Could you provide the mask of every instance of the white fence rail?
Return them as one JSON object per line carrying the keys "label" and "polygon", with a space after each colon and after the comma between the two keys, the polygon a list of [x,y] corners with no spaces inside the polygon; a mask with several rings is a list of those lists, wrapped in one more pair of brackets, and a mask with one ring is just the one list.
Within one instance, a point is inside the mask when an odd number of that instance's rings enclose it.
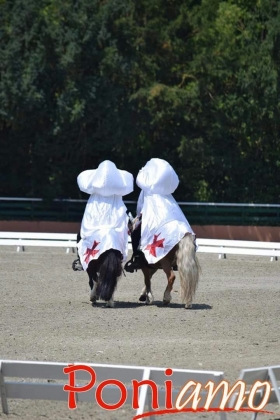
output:
{"label": "white fence rail", "polygon": [[17,251],[24,251],[26,247],[31,246],[35,246],[39,247],[43,246],[50,247],[62,247],[66,248],[66,253],[69,253],[72,248],[72,252],[76,252],[76,244],[77,234],[63,233],[51,233],[29,232],[0,232],[0,245],[13,246],[17,246]]}
{"label": "white fence rail", "polygon": [[[219,258],[226,258],[226,254],[270,256],[271,260],[277,260],[280,255],[280,243],[274,242],[247,241],[211,239],[197,238],[198,252],[207,253],[215,253],[219,254]],[[68,254],[71,248],[72,252],[76,252],[76,234],[60,233],[11,232],[0,232],[0,245],[5,245],[16,246],[18,251],[24,251],[26,246],[37,246],[60,247],[65,247]],[[129,240],[129,247],[131,250],[131,243]]]}
{"label": "white fence rail", "polygon": [[[253,385],[258,381],[264,382],[265,381],[269,382],[271,386],[271,390],[267,404],[272,404],[277,403],[280,407],[280,365],[276,366],[271,366],[258,368],[246,369],[242,370],[238,379],[245,382],[247,386],[246,395],[248,395]],[[264,391],[263,389],[260,389],[256,392],[255,397],[253,402],[255,407],[260,403],[263,397]],[[229,403],[230,408],[234,407],[239,394],[234,394],[231,399]],[[252,413],[252,420],[256,420],[258,412]],[[248,401],[247,398],[242,406],[244,408],[248,408]]]}
{"label": "white fence rail", "polygon": [[[280,365],[242,370],[237,381],[245,382],[245,394],[240,395],[241,389],[230,396],[231,392],[225,390],[221,383],[226,382],[223,372],[180,369],[173,369],[167,372],[166,368],[101,364],[91,364],[71,363],[72,366],[79,366],[74,374],[74,385],[76,389],[74,395],[75,404],[79,402],[96,402],[98,387],[103,402],[109,406],[116,405],[123,397],[123,404],[129,404],[135,411],[135,415],[139,415],[146,413],[146,418],[155,419],[156,409],[166,409],[166,400],[172,405],[167,408],[176,408],[175,402],[182,388],[189,385],[181,396],[182,405],[193,392],[193,388],[190,383],[202,384],[199,393],[200,400],[196,408],[203,408],[210,397],[210,408],[220,408],[222,397],[227,399],[225,407],[234,409],[238,398],[243,400],[240,408],[258,407],[264,397],[264,382],[269,382],[272,391],[266,396],[264,410],[267,404],[280,404]],[[66,363],[61,363],[26,361],[0,360],[0,390],[3,413],[9,414],[8,399],[15,399],[67,401],[69,410],[69,395],[64,386],[70,384],[70,375],[63,370],[70,365]],[[218,386],[217,393],[213,392],[211,396],[205,386],[209,381],[213,381],[213,391]],[[257,381],[263,384],[255,389],[249,406],[249,396]],[[226,412],[220,411],[217,415],[222,420],[227,420]],[[167,380],[173,381],[170,392],[166,385]],[[184,408],[192,408],[193,399],[192,398]],[[79,391],[80,387],[91,384],[87,390]],[[253,411],[252,420],[257,419],[258,411]],[[88,367],[91,371],[86,371],[83,367]],[[120,381],[118,385],[112,381]],[[157,408],[153,405],[158,403]],[[105,384],[104,380],[110,382]]]}
{"label": "white fence rail", "polygon": [[[212,239],[197,238],[198,252],[219,254],[219,259],[226,258],[227,254],[242,255],[246,255],[269,256],[271,261],[276,260],[280,257],[280,243],[274,242],[248,241]],[[61,247],[66,248],[66,253],[72,252],[76,252],[76,243],[77,235],[70,233],[52,233],[18,232],[0,232],[0,245],[12,246],[16,246],[18,251],[24,251],[25,247],[32,246]],[[132,249],[131,242],[129,238],[129,249]]]}
{"label": "white fence rail", "polygon": [[[199,382],[202,386],[198,408],[203,408],[209,392],[202,388],[209,381],[213,381],[215,388],[224,378],[223,372],[179,369],[172,369],[172,376],[166,376],[166,368],[93,364],[85,364],[94,370],[96,382],[89,390],[82,392],[75,392],[75,401],[80,402],[93,402],[96,397],[95,391],[104,380],[118,380],[125,386],[127,393],[126,404],[132,405],[132,396],[136,394],[138,408],[134,406],[137,415],[150,412],[150,416],[145,418],[155,419],[152,413],[153,409],[152,403],[153,398],[157,399],[159,408],[165,409],[166,393],[165,381],[172,380],[172,403],[173,405],[181,388],[189,381]],[[64,385],[69,384],[68,375],[62,370],[69,365],[64,363],[0,360],[0,382],[2,409],[4,413],[9,414],[8,399],[57,400],[68,401],[68,391],[64,391]],[[120,399],[121,389],[109,383],[102,391],[102,399],[106,404],[115,405]],[[90,373],[79,369],[75,374],[76,387],[84,386],[90,383]],[[210,408],[218,408],[224,391],[219,390],[210,403]],[[156,388],[148,383],[141,385],[134,390],[133,380],[140,382],[146,380],[153,382]],[[222,420],[226,420],[226,415],[223,411],[216,415]],[[191,386],[189,391],[184,394],[182,401],[194,391]],[[191,400],[185,408],[191,408]],[[81,365],[79,362],[73,365]]]}
{"label": "white fence rail", "polygon": [[219,254],[219,259],[226,258],[226,254],[243,255],[269,256],[271,261],[276,260],[280,257],[280,243],[274,242],[252,241],[227,240],[221,239],[208,239],[198,238],[196,242],[198,246],[198,252],[207,253],[215,253]]}

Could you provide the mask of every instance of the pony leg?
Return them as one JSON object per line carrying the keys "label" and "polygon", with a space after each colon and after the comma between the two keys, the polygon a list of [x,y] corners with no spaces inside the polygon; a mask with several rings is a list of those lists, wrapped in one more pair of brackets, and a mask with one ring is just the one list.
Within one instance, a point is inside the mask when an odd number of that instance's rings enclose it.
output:
{"label": "pony leg", "polygon": [[144,275],[144,277],[145,287],[142,289],[141,294],[139,298],[139,301],[146,302],[146,304],[152,304],[154,300],[154,297],[152,293],[151,286],[151,279],[153,275],[157,270],[158,269],[149,269],[148,267],[144,267],[143,269],[142,267],[142,271]]}
{"label": "pony leg", "polygon": [[90,293],[90,301],[93,303],[95,303],[97,299],[97,292],[96,294],[98,282],[97,281],[93,281],[93,285],[92,289]]}
{"label": "pony leg", "polygon": [[180,278],[181,288],[181,294],[182,302],[185,303],[185,308],[188,309],[192,307],[192,300],[194,296],[199,280],[201,269],[196,255],[196,251],[193,236],[190,234],[186,234],[179,243],[177,254],[177,258],[178,270]]}
{"label": "pony leg", "polygon": [[172,298],[171,293],[175,279],[176,278],[174,273],[172,269],[171,262],[169,259],[165,258],[163,258],[163,260],[161,262],[162,268],[166,275],[168,283],[163,296],[163,303],[164,305],[168,305],[171,301]]}
{"label": "pony leg", "polygon": [[[97,290],[98,282],[96,281],[93,282],[93,287],[90,294],[90,301],[93,303],[95,303],[98,298],[97,294]],[[106,302],[106,306],[109,307],[114,307],[114,303],[113,294],[111,298],[111,299],[107,301]]]}
{"label": "pony leg", "polygon": [[139,301],[145,302],[146,300],[146,286],[144,286],[141,292],[141,294],[139,298]]}
{"label": "pony leg", "polygon": [[106,302],[106,307],[108,307],[113,308],[115,304],[114,305],[114,300],[113,295],[112,295],[111,299],[107,301]]}
{"label": "pony leg", "polygon": [[90,295],[90,301],[94,303],[97,299],[97,293],[96,293],[98,282],[98,277],[96,269],[96,262],[92,261],[91,261],[88,266],[87,271],[89,278],[89,285],[91,290]]}

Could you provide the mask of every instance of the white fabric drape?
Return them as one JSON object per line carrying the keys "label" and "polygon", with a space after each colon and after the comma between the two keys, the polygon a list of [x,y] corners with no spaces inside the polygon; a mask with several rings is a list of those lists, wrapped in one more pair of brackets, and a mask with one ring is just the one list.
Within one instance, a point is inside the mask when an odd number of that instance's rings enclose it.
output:
{"label": "white fabric drape", "polygon": [[90,261],[98,258],[104,252],[112,248],[120,251],[123,256],[123,261],[126,260],[128,252],[128,217],[126,213],[127,209],[121,197],[128,194],[133,191],[133,176],[128,172],[117,169],[114,163],[110,161],[103,161],[96,170],[88,170],[81,173],[77,179],[78,185],[81,191],[90,194],[85,210],[81,225],[81,239],[78,245],[78,251],[82,267],[86,270]]}
{"label": "white fabric drape", "polygon": [[186,233],[190,233],[195,236],[195,235],[188,221],[174,198],[172,194],[178,186],[179,180],[177,175],[169,163],[161,159],[153,158],[139,172],[136,181],[137,185],[142,189],[137,204],[137,213],[142,213],[142,220],[140,248],[150,264],[155,263],[161,259],[183,238]]}

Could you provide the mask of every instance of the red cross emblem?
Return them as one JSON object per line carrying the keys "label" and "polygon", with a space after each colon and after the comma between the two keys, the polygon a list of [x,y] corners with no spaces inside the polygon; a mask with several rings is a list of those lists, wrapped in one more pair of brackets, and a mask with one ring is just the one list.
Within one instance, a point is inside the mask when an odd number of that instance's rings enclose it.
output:
{"label": "red cross emblem", "polygon": [[154,235],[154,238],[152,244],[148,244],[145,250],[149,250],[151,255],[154,255],[152,256],[156,257],[156,249],[157,247],[161,248],[165,248],[164,247],[163,243],[165,239],[159,239],[161,240],[156,239],[160,236],[161,233],[157,235]]}
{"label": "red cross emblem", "polygon": [[94,257],[99,251],[100,250],[95,250],[95,249],[100,242],[98,242],[94,240],[94,241],[93,245],[91,249],[87,248],[86,252],[83,254],[86,255],[85,260],[86,264],[90,263],[89,262],[89,260],[90,256]]}

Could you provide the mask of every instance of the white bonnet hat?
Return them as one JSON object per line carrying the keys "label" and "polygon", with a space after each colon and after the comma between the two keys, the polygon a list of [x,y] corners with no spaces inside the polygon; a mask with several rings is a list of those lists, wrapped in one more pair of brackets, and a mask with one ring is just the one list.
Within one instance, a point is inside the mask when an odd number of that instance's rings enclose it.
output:
{"label": "white bonnet hat", "polygon": [[175,191],[179,184],[179,179],[176,173],[170,164],[166,161],[162,159],[157,158],[153,158],[146,163],[146,164],[139,172],[136,181],[137,185],[147,194],[155,194],[166,195],[171,194]]}
{"label": "white bonnet hat", "polygon": [[126,171],[118,169],[114,163],[108,160],[106,160],[99,164],[98,169],[88,170],[84,171],[78,175],[77,180],[78,185],[81,191],[90,194],[96,193],[103,196],[107,196],[116,195],[123,196],[128,194],[133,191],[133,175]]}

